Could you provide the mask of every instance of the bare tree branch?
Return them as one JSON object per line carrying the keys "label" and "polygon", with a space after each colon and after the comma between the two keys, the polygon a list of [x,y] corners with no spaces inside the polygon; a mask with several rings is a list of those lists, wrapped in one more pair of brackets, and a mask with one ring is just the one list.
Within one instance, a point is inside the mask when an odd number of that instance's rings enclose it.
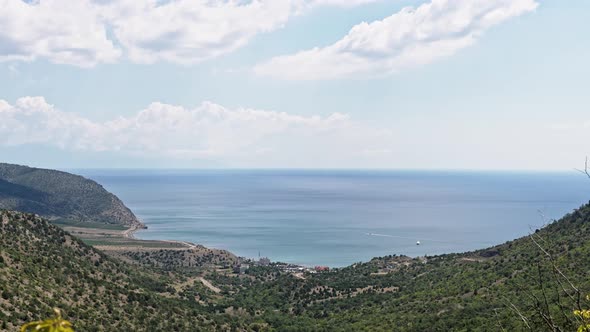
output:
{"label": "bare tree branch", "polygon": [[575,170],[581,173],[586,175],[589,179],[590,177],[590,171],[588,163],[588,157],[586,157],[585,162],[585,166],[583,170],[577,169],[575,167]]}
{"label": "bare tree branch", "polygon": [[[566,291],[565,287],[562,287],[565,292],[576,304],[577,309],[582,311],[581,304],[581,293],[579,289],[569,280],[561,270],[557,267],[553,258],[535,239],[535,234],[531,234],[530,237],[533,242],[547,257],[552,266],[553,270],[567,282],[574,291],[576,298],[573,297],[570,293]],[[559,278],[556,279],[559,280]]]}
{"label": "bare tree branch", "polygon": [[527,328],[532,331],[532,328],[529,323],[528,320],[513,303],[507,300],[505,300],[508,305],[512,311],[516,313],[524,323]]}
{"label": "bare tree branch", "polygon": [[496,319],[497,325],[500,327],[501,331],[506,332],[506,330],[503,326],[498,315],[497,308],[494,308],[494,311]]}

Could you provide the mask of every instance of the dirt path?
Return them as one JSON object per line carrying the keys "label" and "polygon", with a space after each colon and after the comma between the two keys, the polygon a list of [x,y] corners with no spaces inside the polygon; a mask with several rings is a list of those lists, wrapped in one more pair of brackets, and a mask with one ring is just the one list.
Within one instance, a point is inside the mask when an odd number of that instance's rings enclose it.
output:
{"label": "dirt path", "polygon": [[[130,239],[136,239],[134,235],[134,233],[141,229],[141,228],[137,226],[133,226],[128,229],[122,232],[121,231],[121,235],[125,238]],[[189,249],[195,249],[197,246],[195,244],[188,242],[184,241],[166,240],[159,240],[160,242],[175,243],[181,244]]]}
{"label": "dirt path", "polygon": [[[133,240],[137,240],[134,235],[138,230],[142,229],[141,227],[137,226],[132,226],[127,229],[121,232],[121,236],[127,239]],[[166,240],[158,240],[158,242],[174,243],[179,244],[180,244],[186,247],[182,249],[194,249],[198,246],[193,243],[188,242],[184,241]]]}
{"label": "dirt path", "polygon": [[196,248],[196,245],[192,243],[188,242],[181,241],[179,242],[189,247],[189,249],[193,249]]}
{"label": "dirt path", "polygon": [[199,279],[205,286],[211,290],[216,293],[220,293],[221,291],[222,290],[214,286],[208,281],[202,277],[199,277]]}
{"label": "dirt path", "polygon": [[158,240],[161,242],[173,243],[180,244],[187,247],[189,249],[194,249],[198,246],[192,243],[183,241],[169,240]]}
{"label": "dirt path", "polygon": [[293,273],[292,275],[296,278],[303,280],[307,280],[306,279],[303,273]]}
{"label": "dirt path", "polygon": [[121,233],[124,238],[133,239],[135,239],[134,234],[138,229],[138,227],[137,226],[133,226],[128,229],[124,231]]}

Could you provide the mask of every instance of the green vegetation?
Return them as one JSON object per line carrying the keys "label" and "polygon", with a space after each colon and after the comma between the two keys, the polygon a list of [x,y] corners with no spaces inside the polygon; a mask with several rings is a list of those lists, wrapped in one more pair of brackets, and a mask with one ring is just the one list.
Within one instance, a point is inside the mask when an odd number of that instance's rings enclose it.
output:
{"label": "green vegetation", "polygon": [[581,295],[589,293],[590,247],[590,206],[587,205],[529,236],[494,247],[473,252],[411,259],[406,257],[387,256],[327,273],[307,274],[304,280],[288,275],[280,275],[272,268],[256,268],[251,271],[251,278],[228,277],[219,275],[209,277],[215,284],[226,284],[224,289],[228,295],[224,304],[245,309],[251,316],[260,313],[259,318],[279,330],[300,330],[303,326],[326,330],[385,331],[513,331],[529,330],[536,331],[575,331],[583,322],[579,309],[590,307]]}
{"label": "green vegetation", "polygon": [[52,224],[56,225],[62,228],[86,228],[91,229],[104,230],[123,231],[129,229],[126,226],[117,224],[108,224],[95,222],[91,222],[75,221],[63,219],[54,219],[56,220],[51,220]]}
{"label": "green vegetation", "polygon": [[62,219],[62,222],[88,222],[137,226],[141,225],[133,213],[114,195],[105,190],[102,186],[95,182],[77,175],[54,170],[32,168],[24,166],[0,163],[0,208],[35,213],[51,219]]}
{"label": "green vegetation", "polygon": [[4,211],[0,215],[0,329],[14,329],[25,322],[47,317],[53,307],[61,308],[78,331],[106,330],[119,331],[166,330],[187,331],[210,330],[299,331],[458,331],[584,331],[588,326],[590,302],[582,295],[590,294],[590,205],[586,205],[528,236],[493,247],[472,252],[415,258],[400,256],[388,256],[326,272],[295,275],[282,271],[279,265],[251,266],[246,274],[233,274],[231,267],[237,260],[232,254],[199,246],[167,249],[153,248],[113,251],[108,255],[89,246],[68,233],[33,215]]}
{"label": "green vegetation", "polygon": [[[201,331],[210,331],[230,325],[230,319],[226,314],[216,314],[222,309],[198,303],[199,298],[206,298],[211,292],[199,283],[187,283],[186,278],[172,273],[162,273],[126,263],[108,256],[87,245],[59,228],[34,215],[0,210],[0,330],[17,330],[22,324],[48,317],[55,307],[62,309],[66,319],[72,322],[77,331]],[[231,322],[233,326],[241,327],[240,322]]]}
{"label": "green vegetation", "polygon": [[[579,309],[574,311],[574,314],[579,321],[580,321],[580,325],[577,330],[577,332],[586,332],[590,331],[590,310],[588,309]],[[586,296],[586,300],[590,300],[590,296]]]}
{"label": "green vegetation", "polygon": [[199,270],[205,271],[219,267],[224,268],[230,267],[238,263],[238,258],[232,254],[226,251],[214,249],[209,249],[202,246],[195,246],[194,248],[179,250],[167,250],[163,249],[155,250],[146,250],[118,251],[117,254],[127,258],[134,262],[147,266],[158,268],[165,271],[173,270],[180,272],[185,272],[190,275]]}
{"label": "green vegetation", "polygon": [[167,248],[176,247],[181,249],[185,247],[180,244],[157,241],[144,240],[128,239],[120,237],[105,238],[89,239],[82,239],[82,241],[89,245],[94,246],[107,246],[128,247],[159,248]]}

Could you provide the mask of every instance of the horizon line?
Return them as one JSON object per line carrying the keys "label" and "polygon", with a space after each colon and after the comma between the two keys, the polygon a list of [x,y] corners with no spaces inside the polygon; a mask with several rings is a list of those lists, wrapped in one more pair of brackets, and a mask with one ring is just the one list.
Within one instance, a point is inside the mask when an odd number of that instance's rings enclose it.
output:
{"label": "horizon line", "polygon": [[102,170],[141,171],[352,171],[411,172],[471,172],[475,173],[480,172],[518,173],[568,173],[579,174],[579,170],[574,168],[568,169],[510,169],[506,168],[494,169],[462,168],[369,168],[360,168],[345,167],[341,168],[327,167],[234,167],[64,167],[59,167],[60,170]]}

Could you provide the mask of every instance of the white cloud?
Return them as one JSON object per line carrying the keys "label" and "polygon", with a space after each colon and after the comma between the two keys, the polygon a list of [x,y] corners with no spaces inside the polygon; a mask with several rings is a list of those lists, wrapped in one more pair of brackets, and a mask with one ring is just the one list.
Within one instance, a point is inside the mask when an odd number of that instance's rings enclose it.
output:
{"label": "white cloud", "polygon": [[353,7],[361,5],[364,5],[377,2],[383,1],[385,0],[309,0],[305,1],[299,1],[303,6],[307,6],[311,7],[316,6],[328,6],[349,7]]}
{"label": "white cloud", "polygon": [[160,61],[187,64],[194,63],[229,53],[245,45],[256,35],[278,29],[285,25],[292,16],[308,11],[314,7],[326,5],[348,7],[374,2],[379,0],[175,0],[168,1],[152,0],[44,0],[25,2],[21,0],[0,0],[0,61],[15,60],[31,61],[41,57],[57,63],[88,67],[101,63],[115,62],[124,56],[134,62],[149,63]]}
{"label": "white cloud", "polygon": [[296,150],[304,156],[310,153],[336,159],[345,155],[358,155],[366,144],[374,145],[376,138],[387,135],[354,123],[346,114],[334,113],[326,117],[294,115],[280,112],[241,108],[232,110],[210,102],[205,102],[193,109],[161,103],[152,103],[145,109],[130,117],[121,117],[105,122],[95,122],[74,113],[64,112],[47,103],[43,97],[22,97],[13,105],[0,99],[0,146],[17,146],[27,144],[49,145],[72,151],[116,151],[128,154],[181,159],[195,159],[202,158],[226,161],[247,160],[261,156],[291,160]]}
{"label": "white cloud", "polygon": [[203,1],[181,0],[160,4],[154,1],[146,2],[131,0],[112,2],[99,8],[113,27],[116,38],[127,52],[130,59],[135,62],[150,63],[161,60],[178,63],[193,63],[225,54],[245,45],[257,34],[275,30],[283,26],[288,20],[294,9],[291,1],[252,1],[248,3],[237,1]]}
{"label": "white cloud", "polygon": [[19,0],[0,0],[0,61],[13,60],[31,61],[37,58],[45,58],[55,63],[72,64],[83,67],[88,67],[100,63],[106,63],[115,61],[121,56],[121,51],[108,39],[105,27],[93,7],[86,0],[74,1],[52,0],[29,4]]}
{"label": "white cloud", "polygon": [[303,51],[296,54],[276,57],[255,67],[255,72],[260,75],[293,80],[306,80],[333,79],[352,76],[365,76],[370,77],[391,74],[407,68],[426,64],[453,54],[459,50],[473,44],[487,29],[506,20],[534,10],[538,4],[533,0],[433,0],[429,3],[424,4],[415,9],[408,7],[395,14],[380,21],[359,24],[353,27],[345,37],[330,46]]}
{"label": "white cloud", "polygon": [[323,116],[307,116],[245,108],[230,109],[207,101],[193,108],[154,102],[137,113],[104,121],[95,121],[75,113],[65,112],[51,105],[41,97],[23,97],[12,103],[0,99],[0,150],[7,155],[17,150],[41,152],[52,146],[64,151],[51,152],[61,156],[88,156],[93,160],[103,160],[110,165],[118,160],[112,157],[127,159],[135,167],[145,167],[146,162],[191,166],[206,164],[240,167],[416,168],[531,169],[539,168],[568,169],[577,166],[588,152],[587,143],[590,139],[587,121],[572,121],[565,127],[554,127],[553,122],[524,116],[519,117],[511,116],[510,121],[498,120],[496,115],[480,113],[441,114],[424,117],[400,119],[375,124],[361,123],[344,114],[336,113]]}

